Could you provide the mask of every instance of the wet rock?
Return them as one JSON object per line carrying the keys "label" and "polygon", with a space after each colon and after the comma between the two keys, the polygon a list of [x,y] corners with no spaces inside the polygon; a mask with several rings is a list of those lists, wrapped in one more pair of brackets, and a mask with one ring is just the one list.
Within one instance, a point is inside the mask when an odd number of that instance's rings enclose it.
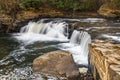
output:
{"label": "wet rock", "polygon": [[120,17],[120,9],[112,8],[110,8],[107,4],[103,4],[105,5],[102,5],[98,11],[99,14],[106,17],[111,17],[112,18],[116,17]]}
{"label": "wet rock", "polygon": [[61,51],[53,51],[55,52],[46,53],[46,54],[41,56],[37,58],[33,61],[33,71],[38,74],[46,74],[44,75],[48,74],[57,76],[62,77],[66,77],[71,80],[75,80],[73,79],[77,80],[78,75],[79,77],[79,72],[77,67],[74,62],[72,56],[69,52]]}
{"label": "wet rock", "polygon": [[[101,76],[99,77],[103,80],[120,80],[120,44],[114,44],[107,42],[99,40],[96,40],[95,42],[91,44],[89,48],[90,52],[89,54],[90,60],[90,65],[92,66],[91,69],[93,73],[95,80],[98,80],[98,77]],[[97,75],[97,71],[98,73]],[[99,74],[99,76],[97,76],[98,75]]]}
{"label": "wet rock", "polygon": [[83,74],[86,74],[88,70],[88,68],[82,67],[80,69],[79,67],[79,72]]}

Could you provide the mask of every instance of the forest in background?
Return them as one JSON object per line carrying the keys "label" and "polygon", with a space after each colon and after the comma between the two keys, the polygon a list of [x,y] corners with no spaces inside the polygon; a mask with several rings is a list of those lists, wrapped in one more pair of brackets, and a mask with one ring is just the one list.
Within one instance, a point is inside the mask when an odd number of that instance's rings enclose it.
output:
{"label": "forest in background", "polygon": [[40,6],[44,5],[48,5],[59,8],[65,10],[74,11],[79,10],[77,11],[82,11],[89,10],[87,11],[94,10],[98,10],[102,4],[105,4],[111,7],[118,8],[120,8],[120,1],[118,0],[19,0],[19,1],[21,5],[24,9],[28,9],[32,8],[39,9]]}
{"label": "forest in background", "polygon": [[[26,15],[27,16],[27,20],[29,16],[30,18],[37,15],[41,15],[46,16],[44,15],[60,16],[58,15],[65,17],[66,17],[64,13],[62,12],[70,13],[74,15],[74,13],[87,12],[91,12],[93,11],[100,14],[101,15],[111,17],[120,17],[120,0],[0,0],[0,22],[9,25],[9,26],[7,30],[8,33],[10,29],[12,29],[15,22],[16,21],[23,19],[26,19]],[[76,15],[75,13],[75,15],[79,17],[79,15]],[[33,12],[28,12],[28,11],[32,11]]]}
{"label": "forest in background", "polygon": [[120,8],[120,1],[118,0],[0,0],[0,9],[1,11],[5,11],[7,13],[12,13],[10,12],[14,10],[11,9],[16,8],[16,10],[22,10],[20,9],[24,10],[37,9],[39,10],[40,7],[43,6],[47,5],[52,7],[55,8],[61,9],[67,11],[97,11],[104,3],[107,7],[108,6],[112,8]]}

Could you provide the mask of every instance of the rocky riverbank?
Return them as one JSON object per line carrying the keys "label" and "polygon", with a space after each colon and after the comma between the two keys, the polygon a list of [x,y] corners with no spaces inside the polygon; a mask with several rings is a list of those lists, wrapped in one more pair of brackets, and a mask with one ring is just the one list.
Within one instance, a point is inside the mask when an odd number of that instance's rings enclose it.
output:
{"label": "rocky riverbank", "polygon": [[91,44],[89,48],[90,52],[89,56],[90,58],[90,66],[93,73],[94,79],[97,80],[100,78],[100,79],[105,80],[119,80],[120,78],[120,44],[115,44],[105,41],[97,40]]}

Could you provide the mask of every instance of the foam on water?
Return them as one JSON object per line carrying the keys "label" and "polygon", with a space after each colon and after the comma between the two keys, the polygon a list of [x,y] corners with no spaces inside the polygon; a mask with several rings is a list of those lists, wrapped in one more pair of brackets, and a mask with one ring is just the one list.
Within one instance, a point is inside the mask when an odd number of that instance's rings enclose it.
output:
{"label": "foam on water", "polygon": [[98,22],[104,22],[106,20],[102,18],[87,18],[85,19],[61,19],[64,20],[71,21],[84,22],[89,22],[93,23]]}
{"label": "foam on water", "polygon": [[105,19],[99,18],[89,18],[85,19],[85,21],[92,22],[101,22],[105,21]]}
{"label": "foam on water", "polygon": [[[88,55],[83,55],[82,52],[81,46],[77,46],[75,47],[74,47],[66,49],[68,51],[72,53],[74,61],[78,64],[81,65],[88,65]],[[88,54],[87,52],[86,54]]]}
{"label": "foam on water", "polygon": [[[101,35],[106,38],[113,39],[111,40],[119,41],[120,43],[120,36],[118,36],[110,35],[106,34]],[[118,34],[117,32],[116,34]]]}
{"label": "foam on water", "polygon": [[[83,52],[83,51],[80,45],[72,44],[72,43],[63,43],[58,45],[58,48],[62,49],[63,50],[70,52],[72,55],[75,62],[75,63],[77,63],[78,65],[86,65],[87,66],[88,65],[88,53],[85,54],[85,52]],[[86,49],[89,49],[86,47]],[[83,54],[84,53],[84,54]]]}
{"label": "foam on water", "polygon": [[69,40],[66,38],[58,38],[50,37],[46,35],[42,34],[30,33],[20,33],[18,34],[13,34],[14,36],[14,38],[19,39],[17,40],[21,41],[26,44],[33,44],[35,42],[39,41],[39,42],[52,41],[58,41],[65,42]]}
{"label": "foam on water", "polygon": [[59,45],[62,46],[60,48],[64,50],[69,51],[71,53],[72,53],[74,61],[78,64],[80,65],[80,64],[84,65],[88,65],[88,44],[91,43],[91,39],[90,35],[86,32],[84,31],[80,31],[74,30],[69,43],[64,43]]}
{"label": "foam on water", "polygon": [[[25,67],[23,68],[16,68],[13,70],[11,70],[13,71],[9,73],[9,71],[7,74],[7,71],[4,75],[0,75],[0,80],[35,80],[33,79],[38,80],[44,80],[44,77],[43,75],[33,73],[32,68],[30,67]],[[45,76],[46,79],[49,80],[66,80],[66,78],[64,77],[59,77],[59,78],[55,76],[54,76],[49,75]],[[29,75],[29,76],[28,77],[28,75]]]}
{"label": "foam on water", "polygon": [[120,29],[120,27],[87,27],[89,28],[84,29],[88,31],[94,29],[117,29],[115,28]]}

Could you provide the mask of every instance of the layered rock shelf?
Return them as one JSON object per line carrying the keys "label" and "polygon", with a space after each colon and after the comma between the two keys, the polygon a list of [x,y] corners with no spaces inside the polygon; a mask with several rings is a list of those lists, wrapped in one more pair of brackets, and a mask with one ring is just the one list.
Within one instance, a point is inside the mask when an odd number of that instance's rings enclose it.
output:
{"label": "layered rock shelf", "polygon": [[103,80],[120,80],[120,44],[114,44],[104,41],[96,40],[95,42],[91,43],[89,47],[90,51],[89,55],[90,59],[90,66],[93,73],[94,78],[95,80],[99,80],[97,74],[99,74],[100,79]]}

